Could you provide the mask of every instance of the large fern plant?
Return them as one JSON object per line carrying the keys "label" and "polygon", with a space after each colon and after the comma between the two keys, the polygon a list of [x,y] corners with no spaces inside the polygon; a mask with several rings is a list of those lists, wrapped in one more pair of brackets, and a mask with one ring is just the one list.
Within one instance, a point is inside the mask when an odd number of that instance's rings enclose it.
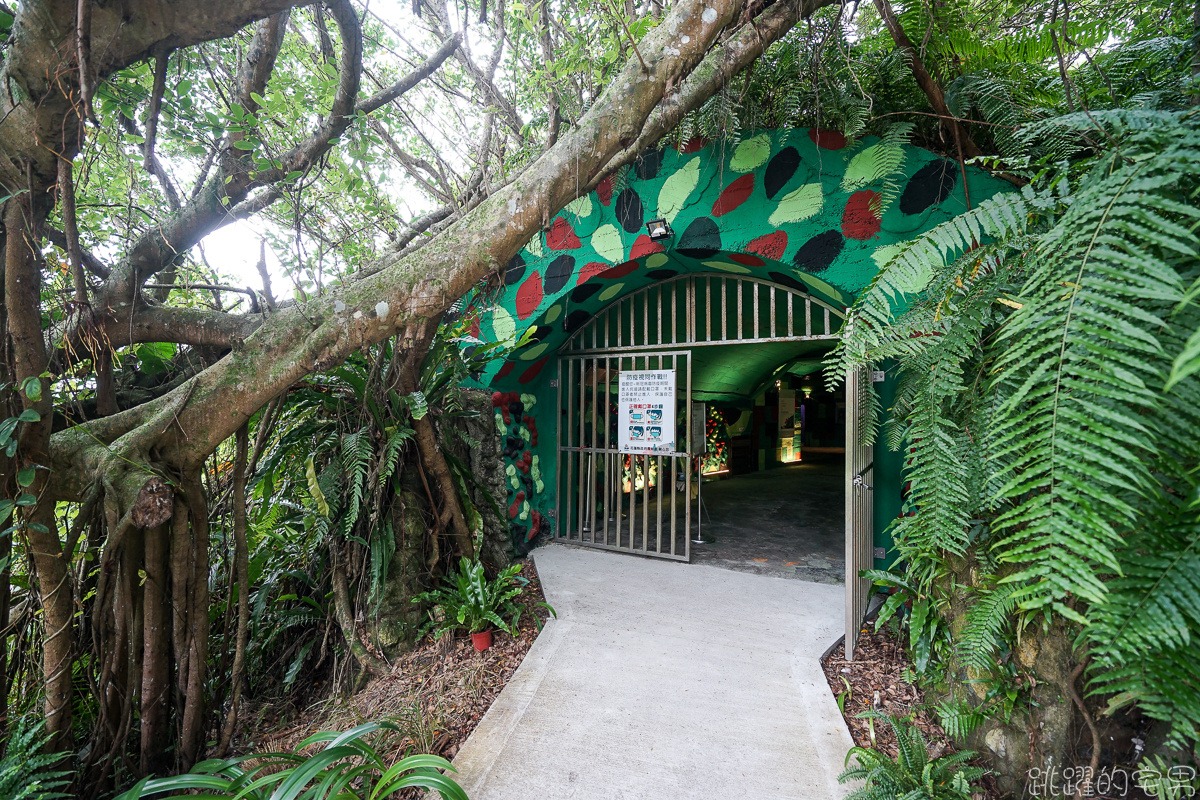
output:
{"label": "large fern plant", "polygon": [[1193,663],[1200,626],[1200,228],[1196,163],[1200,164],[1200,116],[1197,112],[1122,111],[1060,117],[1047,124],[1105,146],[1084,162],[1047,168],[1023,189],[990,199],[910,244],[880,274],[850,313],[838,358],[846,369],[888,358],[898,359],[904,379],[894,411],[893,443],[908,448],[913,512],[894,527],[897,544],[917,578],[932,584],[948,555],[969,553],[981,566],[976,605],[958,647],[980,665],[1002,648],[1015,620],[1066,618],[1081,627],[1080,645],[1091,661],[1092,688],[1170,724],[1175,739],[1196,741],[1200,724],[1200,692]]}

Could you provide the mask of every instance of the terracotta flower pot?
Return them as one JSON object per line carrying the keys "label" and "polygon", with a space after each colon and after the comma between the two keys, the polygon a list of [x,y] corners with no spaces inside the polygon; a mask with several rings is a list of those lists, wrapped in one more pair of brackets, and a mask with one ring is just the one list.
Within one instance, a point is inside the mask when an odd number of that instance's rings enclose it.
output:
{"label": "terracotta flower pot", "polygon": [[493,643],[493,631],[489,629],[482,631],[470,634],[474,649],[479,652],[487,650]]}

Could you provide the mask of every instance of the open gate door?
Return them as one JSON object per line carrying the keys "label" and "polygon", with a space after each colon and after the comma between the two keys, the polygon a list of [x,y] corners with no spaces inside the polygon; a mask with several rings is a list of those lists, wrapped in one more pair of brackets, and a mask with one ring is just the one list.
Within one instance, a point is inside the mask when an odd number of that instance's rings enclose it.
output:
{"label": "open gate door", "polygon": [[852,660],[859,630],[865,616],[871,582],[858,574],[873,566],[873,459],[872,448],[863,443],[870,407],[868,400],[870,373],[864,368],[848,374],[845,387],[846,396],[845,519],[845,650],[847,660]]}
{"label": "open gate door", "polygon": [[[836,341],[845,312],[797,288],[778,285],[752,277],[706,274],[681,276],[654,282],[608,305],[575,331],[559,351],[555,536],[561,540],[587,546],[686,561],[690,559],[690,543],[699,532],[699,478],[695,456],[704,452],[704,418],[692,403],[691,351],[695,347],[799,341]],[[674,432],[664,425],[658,433],[675,445],[648,454],[623,452],[618,443],[618,427],[629,433],[629,425],[618,426],[619,377],[622,372],[673,370],[676,388]],[[641,434],[649,437],[653,420],[646,419]]]}
{"label": "open gate door", "polygon": [[[676,560],[690,561],[691,526],[699,523],[697,481],[688,444],[692,427],[690,353],[684,350],[564,356],[559,359],[559,392],[556,531],[558,539],[581,545]],[[644,378],[668,376],[674,386],[663,403],[637,405],[622,420],[619,406],[622,378],[629,384]],[[636,448],[655,452],[628,452],[630,436]]]}

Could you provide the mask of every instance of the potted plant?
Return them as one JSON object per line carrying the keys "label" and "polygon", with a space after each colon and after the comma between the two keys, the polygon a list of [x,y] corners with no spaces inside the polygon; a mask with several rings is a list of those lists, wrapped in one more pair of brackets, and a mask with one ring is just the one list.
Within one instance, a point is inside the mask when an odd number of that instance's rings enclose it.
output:
{"label": "potted plant", "polygon": [[482,563],[477,559],[462,558],[456,571],[447,577],[442,587],[414,596],[413,602],[433,604],[432,627],[437,638],[450,631],[462,630],[471,635],[475,649],[481,652],[490,647],[494,628],[514,635],[522,609],[514,600],[529,581],[520,575],[521,565],[515,564],[503,570],[493,579],[487,579]]}

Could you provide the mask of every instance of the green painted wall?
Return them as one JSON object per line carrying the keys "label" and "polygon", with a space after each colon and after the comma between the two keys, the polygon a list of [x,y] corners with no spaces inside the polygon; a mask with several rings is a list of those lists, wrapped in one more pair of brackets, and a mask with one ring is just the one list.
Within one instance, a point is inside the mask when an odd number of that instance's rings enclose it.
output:
{"label": "green painted wall", "polygon": [[[901,513],[903,497],[903,453],[887,447],[881,432],[874,446],[873,511],[874,541],[875,547],[884,548],[886,555],[883,560],[876,560],[876,566],[884,569],[895,560],[891,550],[893,542],[887,528]],[[895,363],[890,361],[879,366],[885,373],[885,381],[873,384],[885,415],[894,403],[897,383]]]}
{"label": "green painted wall", "polygon": [[[550,527],[545,513],[554,507],[556,392],[549,384],[557,375],[556,350],[600,309],[646,284],[688,272],[750,275],[804,290],[838,307],[846,307],[902,243],[967,209],[960,166],[928,151],[866,138],[849,145],[839,133],[812,130],[778,130],[749,133],[740,141],[690,142],[682,148],[652,151],[567,207],[507,265],[498,290],[471,298],[467,309],[481,338],[514,341],[528,334],[529,340],[507,361],[494,364],[480,380],[494,389],[498,423],[505,431],[510,490],[507,502],[513,543],[518,547]],[[879,546],[889,545],[881,533],[900,510],[900,456],[880,446],[876,450],[876,526]],[[1011,187],[979,170],[967,168],[969,195],[974,202]],[[644,224],[659,217],[669,220],[674,235],[664,243],[651,242]],[[886,409],[893,386],[882,384]]]}

